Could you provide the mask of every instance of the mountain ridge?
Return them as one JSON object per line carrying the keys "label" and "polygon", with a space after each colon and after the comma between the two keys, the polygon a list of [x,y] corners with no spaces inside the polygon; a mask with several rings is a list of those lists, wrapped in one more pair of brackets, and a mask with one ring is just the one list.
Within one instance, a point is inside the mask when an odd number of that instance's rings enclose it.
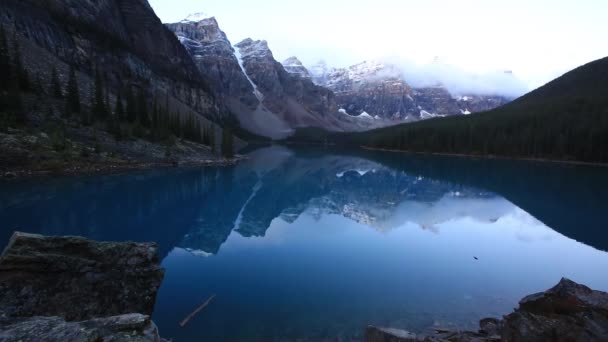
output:
{"label": "mountain ridge", "polygon": [[423,86],[410,84],[407,73],[398,65],[380,60],[369,60],[344,68],[329,68],[326,63],[320,62],[311,68],[313,81],[334,91],[339,105],[352,115],[357,115],[366,112],[373,116],[391,120],[392,124],[422,120],[431,118],[462,114],[466,115],[476,112],[493,109],[509,102],[513,98],[497,95],[484,95],[469,93],[457,94],[452,92],[438,80]]}
{"label": "mountain ridge", "polygon": [[[214,18],[205,18],[198,22],[186,20],[176,23],[164,24],[173,31],[187,48],[202,73],[209,74],[215,87],[214,92],[220,95],[243,128],[253,133],[273,138],[283,138],[293,133],[294,129],[305,127],[318,127],[333,131],[357,131],[382,126],[372,120],[362,120],[341,114],[336,106],[333,92],[323,87],[314,84],[310,78],[291,73],[280,63],[275,58],[266,41],[247,39],[228,47],[231,43],[223,32]],[[209,37],[211,31],[221,33],[221,38],[214,40]],[[222,48],[214,48],[213,44],[228,44]],[[238,81],[239,87],[232,87],[232,83]]]}
{"label": "mountain ridge", "polygon": [[452,117],[407,124],[351,135],[335,136],[336,140],[342,143],[416,152],[502,156],[507,157],[560,160],[593,163],[608,163],[608,152],[604,146],[608,146],[608,99],[605,95],[608,90],[608,56],[581,66],[506,105],[488,112],[477,113],[468,116]]}

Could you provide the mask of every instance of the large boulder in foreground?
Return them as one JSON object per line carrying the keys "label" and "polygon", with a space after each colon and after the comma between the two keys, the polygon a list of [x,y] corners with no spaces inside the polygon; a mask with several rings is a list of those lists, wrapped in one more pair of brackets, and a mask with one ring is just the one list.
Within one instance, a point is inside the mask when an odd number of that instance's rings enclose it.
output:
{"label": "large boulder in foreground", "polygon": [[156,325],[150,320],[149,316],[138,314],[127,314],[123,315],[101,318],[78,322],[68,322],[59,317],[37,317],[14,319],[0,319],[0,342],[18,341],[22,342],[53,341],[69,341],[92,342],[104,341],[125,342],[157,342],[164,341],[159,335]]}
{"label": "large boulder in foreground", "polygon": [[438,331],[436,335],[430,336],[412,334],[406,331],[395,329],[379,328],[371,326],[366,329],[364,342],[391,342],[430,341],[437,342],[456,341],[460,342],[495,341],[537,342],[546,341],[608,341],[608,293],[596,291],[567,279],[562,279],[559,284],[547,291],[528,296],[520,301],[519,308],[501,320],[491,318],[487,318],[480,321],[480,330],[476,332],[462,332]]}
{"label": "large boulder in foreground", "polygon": [[0,316],[8,317],[58,316],[68,321],[82,321],[100,317],[105,317],[133,313],[151,315],[155,304],[156,294],[165,273],[160,267],[157,253],[158,245],[151,243],[129,243],[97,242],[78,237],[51,237],[15,232],[0,259]]}
{"label": "large boulder in foreground", "polygon": [[547,291],[528,296],[520,301],[519,309],[504,318],[504,326],[502,330],[502,336],[504,341],[608,341],[608,293],[596,291],[567,279],[562,279],[559,284]]}

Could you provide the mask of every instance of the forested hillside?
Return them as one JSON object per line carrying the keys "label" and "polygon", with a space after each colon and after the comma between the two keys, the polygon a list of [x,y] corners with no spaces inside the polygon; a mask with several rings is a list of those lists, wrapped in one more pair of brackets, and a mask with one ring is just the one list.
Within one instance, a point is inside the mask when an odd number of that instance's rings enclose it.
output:
{"label": "forested hillside", "polygon": [[418,152],[488,155],[514,157],[552,159],[608,163],[608,57],[582,66],[509,104],[492,111],[464,116],[454,116],[401,125],[362,133],[330,136],[330,140],[345,144]]}

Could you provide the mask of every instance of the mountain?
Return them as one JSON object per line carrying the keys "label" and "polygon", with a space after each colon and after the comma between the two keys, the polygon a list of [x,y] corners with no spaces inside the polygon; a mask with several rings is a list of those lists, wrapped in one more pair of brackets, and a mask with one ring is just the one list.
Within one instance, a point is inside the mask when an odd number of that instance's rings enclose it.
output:
{"label": "mountain", "polygon": [[241,127],[256,134],[274,138],[281,138],[290,135],[296,128],[315,127],[330,131],[357,131],[380,127],[386,124],[379,121],[353,117],[341,113],[335,101],[335,96],[332,91],[313,83],[308,71],[296,57],[289,58],[283,65],[276,60],[266,41],[246,39],[233,46],[219,26],[215,18],[198,15],[177,23],[166,24],[166,27],[173,31],[190,54],[201,72],[211,85],[212,92],[218,95],[238,120]]}
{"label": "mountain", "polygon": [[[20,77],[10,78],[17,86],[0,85],[0,148],[3,165],[38,165],[45,163],[82,161],[86,163],[112,160],[150,162],[166,161],[170,157],[188,155],[193,158],[214,159],[211,149],[201,144],[203,132],[219,131],[224,119],[222,104],[210,90],[209,82],[202,76],[187,50],[161,22],[146,0],[81,0],[5,0],[0,3],[0,28],[2,32],[1,59],[10,58],[12,63],[2,65],[3,79],[7,70]],[[98,152],[93,158],[85,158],[94,150]],[[37,148],[32,148],[32,141],[36,142]]]}
{"label": "mountain", "polygon": [[308,79],[312,78],[311,74],[297,57],[293,56],[282,62],[283,66],[287,72],[298,77]]}
{"label": "mountain", "polygon": [[165,25],[174,32],[179,40],[193,58],[194,62],[217,96],[225,101],[235,100],[252,110],[256,109],[260,103],[255,94],[251,83],[243,72],[231,43],[224,32],[220,29],[216,19],[200,12],[177,23]]}
{"label": "mountain", "polygon": [[604,58],[577,68],[511,103],[488,112],[437,119],[391,127],[358,134],[334,137],[343,143],[420,152],[472,154],[527,158],[556,159],[583,162],[604,163],[608,162],[608,109],[608,58]]}
{"label": "mountain", "polygon": [[[163,26],[146,0],[123,1],[119,0],[96,1],[88,0],[81,1],[51,0],[43,2],[34,0],[7,0],[2,2],[2,14],[1,18],[3,25],[14,28],[18,37],[24,40],[22,53],[29,67],[37,74],[50,79],[48,64],[56,63],[58,68],[65,66],[74,66],[87,75],[92,75],[95,67],[103,69],[107,82],[117,88],[128,82],[138,82],[146,79],[150,86],[149,93],[159,89],[168,92],[171,97],[198,111],[213,116],[218,112],[213,99],[207,92],[208,87],[186,51]],[[32,60],[37,54],[41,54],[36,61]],[[50,59],[45,64],[42,59]]]}
{"label": "mountain", "polygon": [[453,94],[441,83],[423,87],[414,87],[407,82],[408,77],[404,73],[401,68],[394,64],[378,61],[367,61],[345,68],[329,68],[325,62],[321,62],[311,67],[313,81],[334,91],[338,105],[351,115],[359,115],[363,113],[367,113],[374,117],[390,120],[394,123],[407,122],[452,115],[466,114],[493,109],[509,102],[509,98],[502,96],[495,96],[464,94]]}

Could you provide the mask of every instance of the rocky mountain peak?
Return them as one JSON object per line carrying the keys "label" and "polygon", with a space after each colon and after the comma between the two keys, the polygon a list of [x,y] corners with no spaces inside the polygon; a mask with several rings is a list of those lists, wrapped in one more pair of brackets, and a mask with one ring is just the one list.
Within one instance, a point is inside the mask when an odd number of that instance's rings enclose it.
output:
{"label": "rocky mountain peak", "polygon": [[335,70],[334,68],[330,68],[325,60],[319,60],[317,63],[309,67],[308,69],[311,74],[313,82],[318,85],[326,86],[329,80],[329,75],[331,71]]}
{"label": "rocky mountain peak", "polygon": [[226,34],[221,30],[217,21],[214,17],[209,17],[204,14],[196,14],[180,22],[166,25],[186,48],[199,69],[204,76],[213,86],[213,90],[217,96],[225,100],[230,99],[238,99],[240,103],[251,109],[257,108],[259,101],[254,95],[254,89],[241,69],[233,47]]}
{"label": "rocky mountain peak", "polygon": [[241,56],[244,58],[257,58],[274,59],[274,57],[271,50],[269,49],[267,41],[263,40],[255,40],[248,38],[235,45],[240,51]]}
{"label": "rocky mountain peak", "polygon": [[180,42],[188,48],[189,45],[196,46],[203,43],[211,43],[219,41],[225,43],[231,48],[231,45],[225,33],[221,30],[217,21],[214,17],[208,17],[197,21],[183,20],[181,22],[167,25],[174,31]]}
{"label": "rocky mountain peak", "polygon": [[497,96],[485,96],[465,94],[451,94],[447,88],[440,83],[432,86],[418,87],[414,86],[408,82],[408,77],[398,65],[380,60],[369,60],[344,68],[328,68],[326,63],[320,62],[311,68],[312,79],[315,83],[328,88],[335,93],[338,105],[351,115],[359,116],[363,114],[382,118],[396,122],[404,122],[449,115],[460,115],[493,109],[509,101],[505,98]]}
{"label": "rocky mountain peak", "polygon": [[295,56],[293,56],[283,61],[283,65],[296,66],[303,66],[303,63]]}
{"label": "rocky mountain peak", "polygon": [[248,38],[232,46],[214,18],[204,18],[197,22],[192,16],[189,20],[167,25],[177,36],[195,61],[201,72],[213,86],[213,90],[232,112],[243,128],[255,133],[273,138],[284,137],[300,127],[318,127],[333,131],[353,131],[378,126],[374,120],[364,120],[339,113],[333,92],[323,87],[314,84],[310,73],[296,57],[289,58],[282,64],[275,59],[266,41]]}
{"label": "rocky mountain peak", "polygon": [[199,22],[203,20],[213,18],[214,20],[214,17],[203,12],[198,12],[189,15],[184,19],[180,22]]}
{"label": "rocky mountain peak", "polygon": [[304,78],[311,78],[312,76],[308,70],[298,58],[294,56],[292,56],[281,63],[289,74]]}

